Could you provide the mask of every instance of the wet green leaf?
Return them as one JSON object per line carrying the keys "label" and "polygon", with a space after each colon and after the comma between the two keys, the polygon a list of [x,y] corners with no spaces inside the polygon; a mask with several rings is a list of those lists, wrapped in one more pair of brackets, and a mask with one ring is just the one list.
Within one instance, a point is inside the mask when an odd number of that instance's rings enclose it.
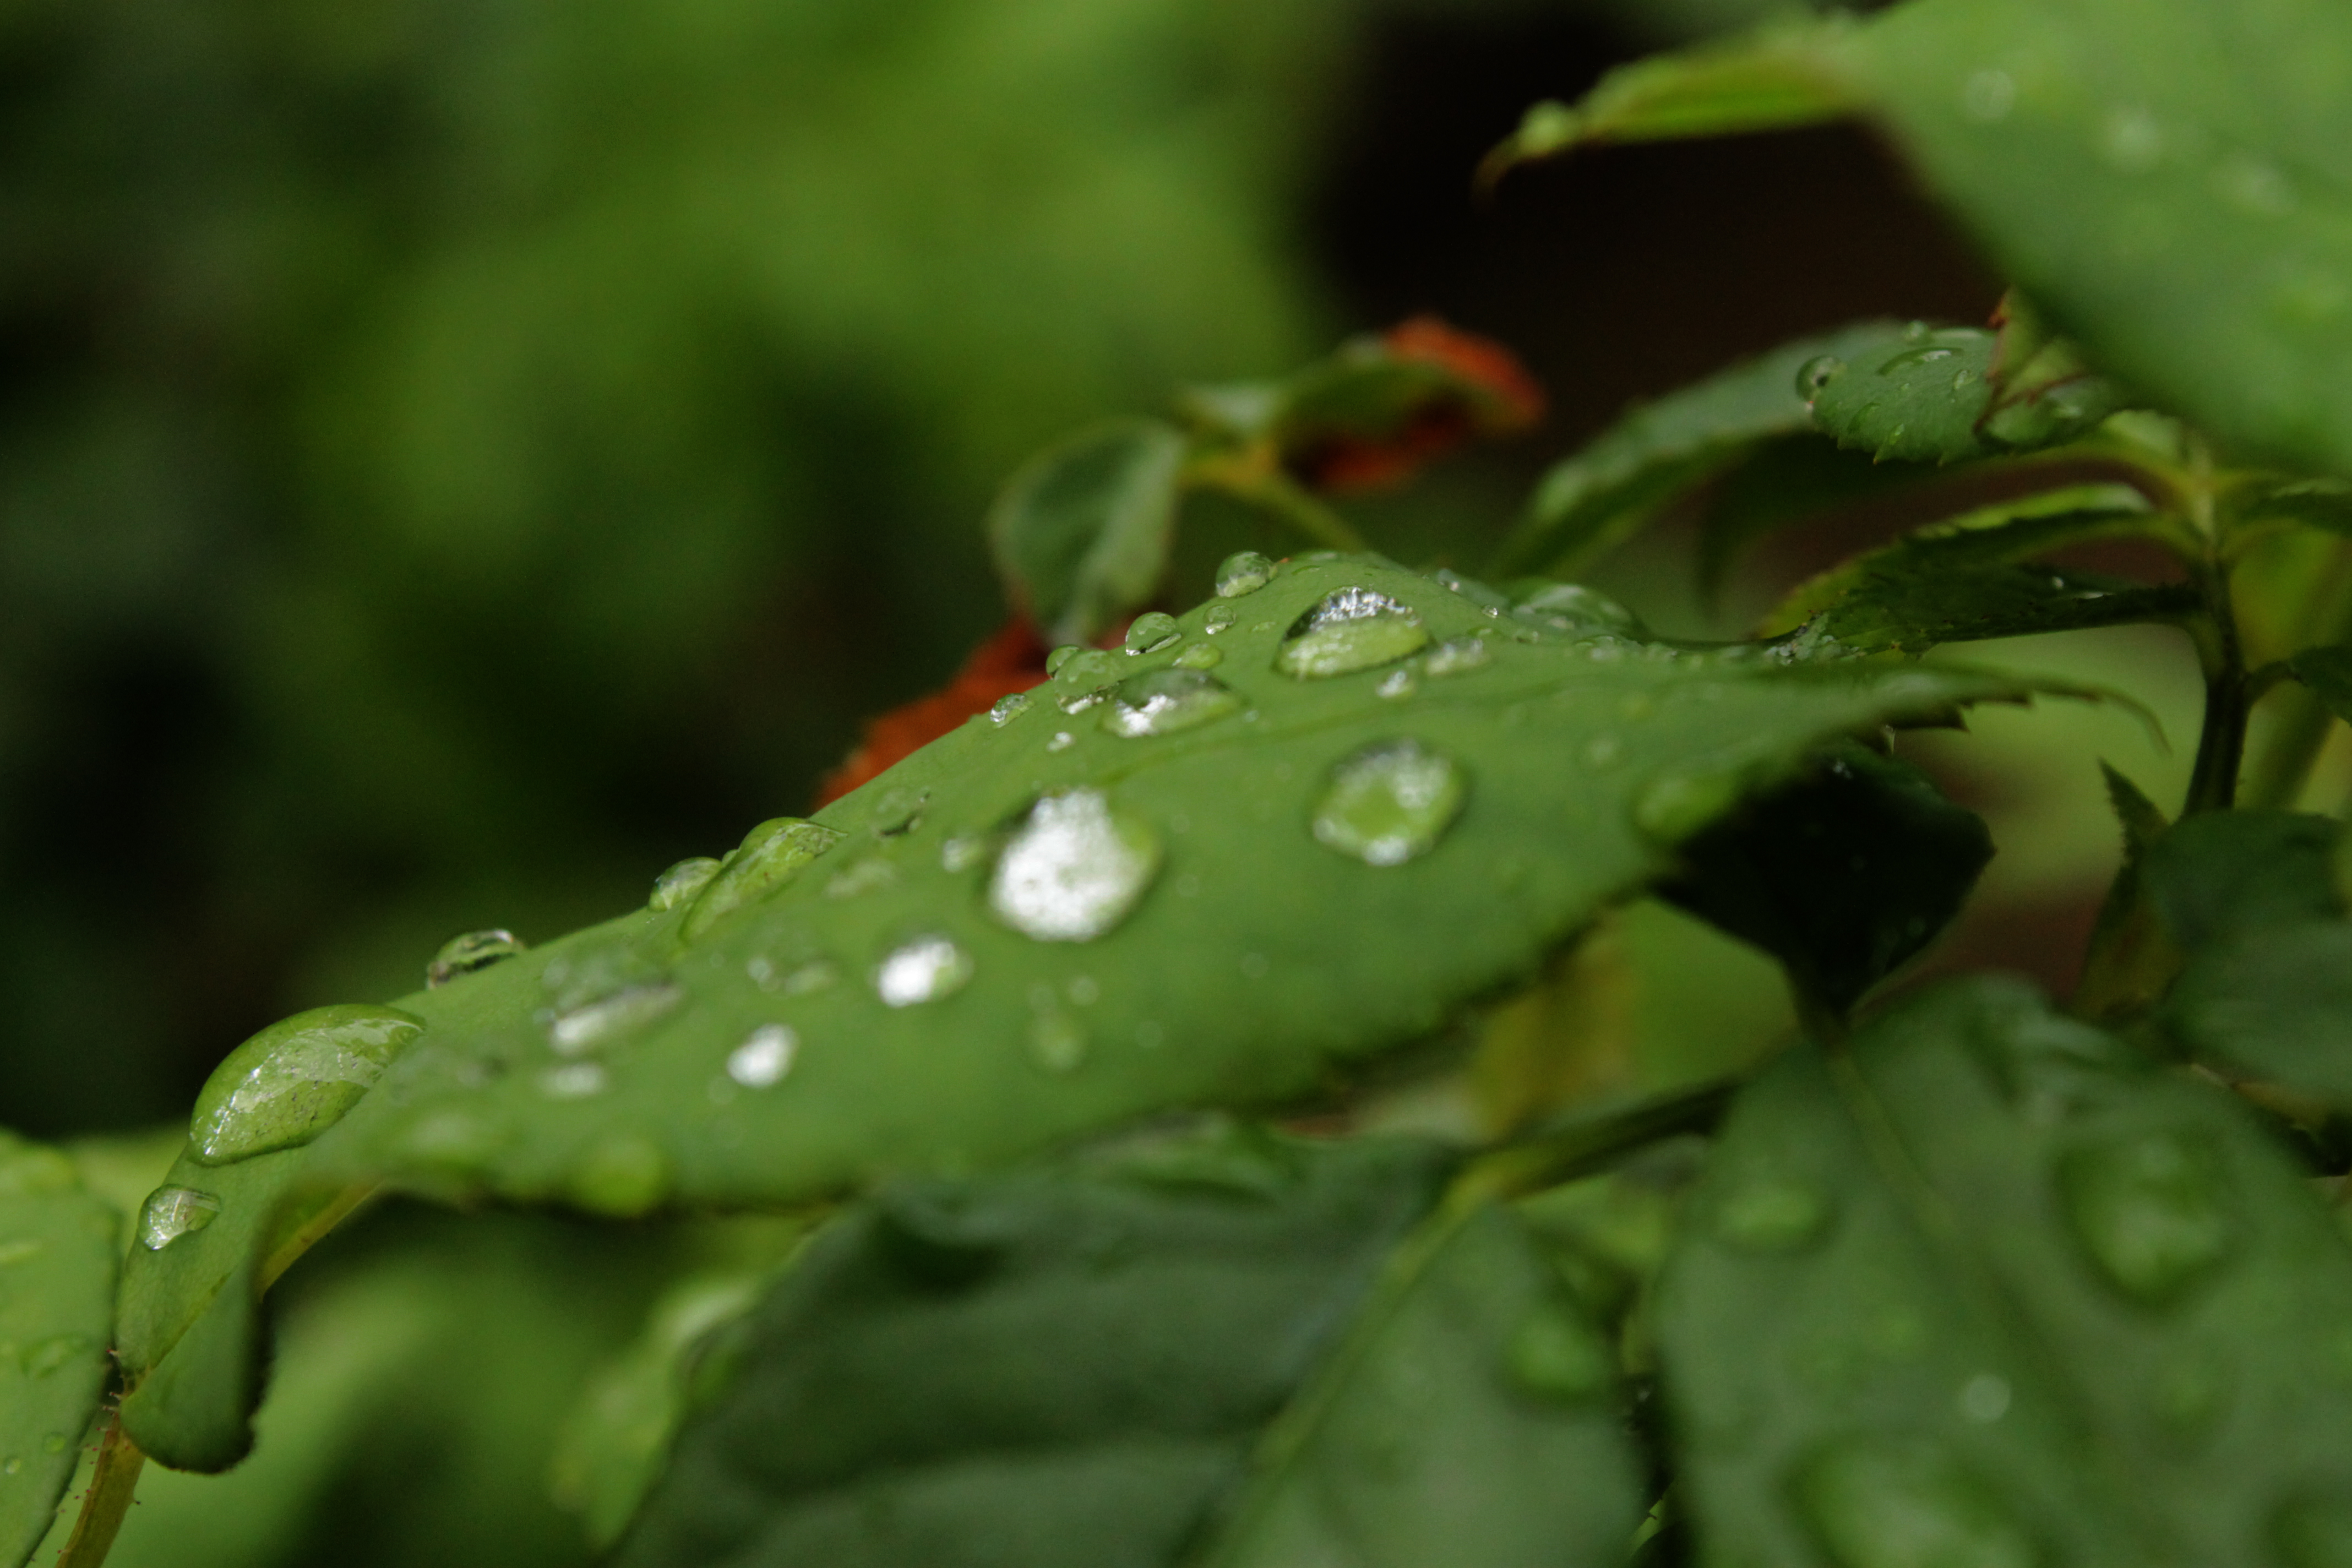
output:
{"label": "wet green leaf", "polygon": [[0,1131],[0,1563],[14,1568],[27,1562],[52,1523],[107,1386],[120,1221],[113,1210],[86,1190],[70,1160],[61,1152]]}
{"label": "wet green leaf", "polygon": [[2158,1070],[2113,1037],[2053,1014],[2015,983],[1987,981],[1945,988],[1890,1014],[1860,1035],[1848,1059],[1793,1052],[1744,1096],[1726,1124],[1659,1289],[1662,1346],[1683,1461],[1679,1473],[1705,1542],[1757,1564],[2267,1563],[2273,1533],[2339,1491],[2352,1467],[2352,1346],[2342,1327],[2352,1255],[2288,1158],[2228,1095]]}
{"label": "wet green leaf", "polygon": [[1152,598],[1166,564],[1187,441],[1174,426],[1149,419],[1118,419],[1091,426],[1040,454],[1009,480],[991,512],[987,530],[999,571],[1016,600],[1054,643],[1087,643]]}
{"label": "wet green leaf", "polygon": [[1897,322],[1872,321],[1793,342],[1644,405],[1547,472],[1534,497],[1528,516],[1503,551],[1505,571],[1550,571],[1571,575],[1641,527],[1661,506],[1703,480],[1727,468],[1774,438],[1803,434],[1812,428],[1797,379],[1800,369],[1824,357],[1854,358],[1902,342],[1903,329]]}
{"label": "wet green leaf", "polygon": [[1895,342],[1873,345],[1865,352],[1817,361],[1800,373],[1814,426],[1844,447],[1870,451],[1876,458],[1945,463],[1986,456],[1997,449],[1978,428],[1989,411],[1993,388],[1989,379],[1996,339],[1992,332],[1980,329],[1914,327]]}
{"label": "wet green leaf", "polygon": [[1948,800],[1916,767],[1847,744],[1802,779],[1763,795],[1685,845],[1685,871],[1661,889],[1670,900],[1780,957],[1799,987],[1840,1013],[1927,945],[1955,916],[1994,850],[1983,819]]}
{"label": "wet green leaf", "polygon": [[2346,906],[2330,862],[2342,830],[2334,819],[2308,814],[2250,810],[2200,813],[2188,816],[2147,847],[2142,872],[2165,926],[2182,947],[2194,951],[2294,925],[2341,918]]}

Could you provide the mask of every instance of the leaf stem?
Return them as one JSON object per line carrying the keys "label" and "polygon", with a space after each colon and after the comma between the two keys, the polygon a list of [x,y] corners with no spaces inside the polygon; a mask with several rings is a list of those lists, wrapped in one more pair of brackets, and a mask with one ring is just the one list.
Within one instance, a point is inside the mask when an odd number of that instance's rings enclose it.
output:
{"label": "leaf stem", "polygon": [[111,1548],[133,1500],[145,1457],[121,1428],[119,1418],[110,1415],[100,1440],[95,1467],[75,1526],[58,1560],[57,1568],[100,1568]]}
{"label": "leaf stem", "polygon": [[[2298,684],[2289,684],[2273,705],[2275,721],[2245,784],[2248,805],[2266,808],[2288,808],[2299,795],[2327,739],[2334,717],[2311,691]],[[2352,548],[2338,544],[2317,588],[2306,602],[2289,645],[2293,648],[2341,642],[2352,630]],[[2252,680],[2275,668],[2274,684],[2289,674],[2282,663],[2255,671]]]}
{"label": "leaf stem", "polygon": [[1486,1202],[1526,1195],[1594,1173],[1630,1152],[1677,1134],[1711,1131],[1748,1077],[1735,1074],[1597,1113],[1587,1111],[1555,1119],[1533,1133],[1479,1158],[1463,1176],[1457,1189],[1466,1201]]}
{"label": "leaf stem", "polygon": [[2243,654],[2232,597],[2231,572],[2217,523],[2210,457],[2201,442],[2195,442],[2183,490],[2190,520],[2206,543],[2205,559],[2194,574],[2203,603],[2203,635],[2197,638],[2206,686],[2206,699],[2198,750],[2182,814],[2229,809],[2235,804],[2251,705]]}

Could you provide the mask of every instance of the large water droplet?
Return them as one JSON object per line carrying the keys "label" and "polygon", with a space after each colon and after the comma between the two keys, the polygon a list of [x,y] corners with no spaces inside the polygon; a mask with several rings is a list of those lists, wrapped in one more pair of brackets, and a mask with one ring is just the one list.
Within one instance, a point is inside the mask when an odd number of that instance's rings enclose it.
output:
{"label": "large water droplet", "polygon": [[464,933],[446,942],[428,963],[426,971],[427,987],[435,990],[458,977],[489,966],[522,952],[527,946],[509,931],[493,929]]}
{"label": "large water droplet", "polygon": [[1160,611],[1149,611],[1138,616],[1131,622],[1123,640],[1123,649],[1128,655],[1134,656],[1159,651],[1173,643],[1181,636],[1181,629],[1174,616]]}
{"label": "large water droplet", "polygon": [[1190,669],[1210,669],[1222,663],[1224,657],[1220,649],[1206,642],[1192,644],[1181,651],[1172,661],[1174,667]]}
{"label": "large water droplet", "polygon": [[1239,622],[1239,611],[1231,605],[1220,605],[1212,607],[1203,617],[1203,629],[1205,634],[1212,637],[1220,635]]}
{"label": "large water droplet", "polygon": [[783,1024],[770,1024],[755,1029],[727,1058],[726,1072],[733,1081],[747,1088],[764,1089],[779,1083],[789,1072],[796,1056],[799,1043],[796,1032]]}
{"label": "large water droplet", "polygon": [[1549,1302],[1530,1314],[1513,1334],[1508,1352],[1508,1368],[1518,1384],[1536,1396],[1564,1404],[1582,1404],[1599,1397],[1610,1388],[1615,1377],[1615,1360],[1608,1346],[1590,1324],[1562,1302]]}
{"label": "large water droplet", "polygon": [[721,861],[709,856],[683,858],[656,876],[648,901],[648,909],[656,911],[666,911],[682,905],[701,891],[720,868]]}
{"label": "large water droplet", "polygon": [[1217,679],[1201,670],[1171,667],[1130,679],[1118,686],[1101,722],[1106,730],[1126,739],[1172,733],[1206,724],[1241,710],[1243,700]]}
{"label": "large water droplet", "polygon": [[1049,677],[1057,675],[1066,665],[1082,650],[1078,645],[1061,645],[1050,651],[1045,658],[1045,667]]}
{"label": "large water droplet", "polygon": [[876,968],[873,985],[882,1001],[890,1007],[903,1007],[939,1000],[962,988],[973,975],[972,961],[951,939],[938,933],[915,938],[890,952]]}
{"label": "large water droplet", "polygon": [[1461,769],[1450,758],[1408,739],[1376,743],[1339,763],[1311,819],[1313,834],[1323,844],[1377,867],[1395,866],[1432,849],[1465,806],[1467,784]]}
{"label": "large water droplet", "polygon": [[181,1185],[164,1185],[150,1194],[142,1206],[139,1223],[139,1239],[148,1249],[160,1251],[182,1236],[207,1227],[222,1212],[221,1199],[210,1194]]}
{"label": "large water droplet", "polygon": [[1335,677],[1391,663],[1421,650],[1432,638],[1416,612],[1393,598],[1371,589],[1353,585],[1333,593],[1301,616],[1288,630],[1276,658],[1276,668],[1299,679]]}
{"label": "large water droplet", "polygon": [[1832,1561],[1843,1568],[2036,1568],[2042,1555],[2032,1537],[1998,1494],[1945,1447],[1932,1440],[1884,1435],[1840,1441],[1822,1450],[1799,1468],[1790,1481],[1800,1510]]}
{"label": "large water droplet", "polygon": [[640,1134],[619,1134],[597,1144],[572,1172],[567,1185],[572,1203],[591,1212],[619,1218],[637,1217],[657,1206],[667,1194],[670,1180],[670,1163],[658,1147]]}
{"label": "large water droplet", "polygon": [[1033,700],[1027,692],[1013,692],[1000,698],[992,705],[989,711],[989,717],[993,723],[1000,726],[1005,724],[1032,706]]}
{"label": "large water droplet", "polygon": [[353,1005],[316,1009],[294,1016],[259,1032],[233,1050],[211,1074],[197,1099],[191,1121],[191,1155],[201,1163],[217,1164],[309,1142],[332,1125],[377,1081],[396,1053],[425,1028],[421,1019],[390,1007]]}
{"label": "large water droplet", "polygon": [[1276,564],[1263,553],[1253,551],[1243,551],[1229,556],[1220,564],[1215,576],[1215,592],[1218,597],[1227,599],[1244,596],[1264,587],[1275,575]]}
{"label": "large water droplet", "polygon": [[1813,1184],[1786,1173],[1759,1173],[1736,1184],[1716,1203],[1712,1225],[1717,1235],[1727,1243],[1744,1250],[1761,1252],[1787,1251],[1807,1245],[1824,1230],[1832,1212],[1828,1197]]}
{"label": "large water droplet", "polygon": [[838,830],[799,818],[779,817],[756,825],[726,859],[688,910],[680,932],[688,941],[697,939],[730,912],[790,883],[803,867],[839,843],[845,836]]}
{"label": "large water droplet", "polygon": [[2273,1511],[2270,1531],[2274,1555],[2284,1568],[2352,1568],[2352,1500],[2333,1490],[2317,1489],[2287,1499]]}
{"label": "large water droplet", "polygon": [[1431,678],[1443,678],[1468,672],[1489,665],[1493,660],[1493,654],[1485,637],[1463,637],[1441,642],[1428,653],[1423,661],[1423,669]]}
{"label": "large water droplet", "polygon": [[1162,859],[1160,840],[1149,826],[1127,814],[1115,811],[1101,791],[1082,789],[1040,797],[1010,839],[997,863],[989,889],[989,907],[1004,923],[1039,941],[1089,942],[1110,931],[1129,915],[1156,876]]}
{"label": "large water droplet", "polygon": [[1118,657],[1100,649],[1083,649],[1064,662],[1053,676],[1056,687],[1084,692],[1118,677],[1120,661]]}
{"label": "large water droplet", "polygon": [[2221,1266],[2232,1247],[2236,1227],[2220,1156],[2206,1139],[2183,1131],[2158,1131],[2121,1137],[2072,1150],[2059,1163],[2059,1182],[2074,1231],[2105,1278],[2130,1298],[2158,1306],[2175,1300]]}

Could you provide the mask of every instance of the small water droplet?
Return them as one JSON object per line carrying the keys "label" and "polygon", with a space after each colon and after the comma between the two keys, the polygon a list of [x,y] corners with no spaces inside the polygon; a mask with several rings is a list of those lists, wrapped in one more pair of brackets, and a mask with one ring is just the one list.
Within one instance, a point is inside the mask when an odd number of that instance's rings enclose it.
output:
{"label": "small water droplet", "polygon": [[971,960],[951,939],[939,933],[917,937],[890,952],[877,967],[874,975],[875,989],[885,1005],[895,1008],[938,1001],[962,988],[974,973]]}
{"label": "small water droplet", "polygon": [[1205,634],[1212,637],[1217,636],[1232,628],[1239,620],[1239,611],[1231,605],[1219,605],[1212,607],[1203,617],[1203,629]]}
{"label": "small water droplet", "polygon": [[1831,1216],[1831,1205],[1825,1194],[1814,1184],[1789,1174],[1766,1173],[1750,1175],[1720,1197],[1714,1207],[1713,1226],[1716,1236],[1735,1247],[1754,1252],[1789,1251],[1806,1245],[1823,1232]]}
{"label": "small water droplet", "polygon": [[1000,698],[990,708],[989,716],[992,723],[1002,726],[1029,709],[1034,701],[1028,692],[1013,692]]}
{"label": "small water droplet", "polygon": [[987,857],[990,847],[989,839],[983,835],[955,835],[941,843],[940,858],[941,868],[951,874],[962,872],[982,863]]}
{"label": "small water droplet", "polygon": [[87,1336],[79,1334],[62,1334],[43,1339],[26,1347],[20,1359],[23,1371],[29,1378],[47,1377],[78,1359],[86,1358],[96,1347],[96,1342]]}
{"label": "small water droplet", "polygon": [[1289,628],[1276,658],[1276,668],[1299,679],[1335,677],[1389,664],[1420,651],[1432,638],[1418,615],[1399,601],[1371,589],[1355,586],[1336,591],[1301,616]]}
{"label": "small water droplet", "polygon": [[1552,630],[1586,633],[1597,632],[1637,636],[1643,631],[1639,619],[1622,604],[1594,590],[1577,584],[1548,583],[1523,596],[1511,611],[1515,616],[1532,619]]}
{"label": "small water droplet", "polygon": [[1220,649],[1205,642],[1190,645],[1178,654],[1172,662],[1175,667],[1188,669],[1203,670],[1214,668],[1223,662],[1223,655]]}
{"label": "small water droplet", "polygon": [[23,1466],[22,1458],[12,1455],[0,1461],[0,1474],[14,1476],[21,1472]]}
{"label": "small water droplet", "polygon": [[509,931],[494,929],[464,933],[446,942],[427,964],[426,979],[428,989],[436,989],[458,977],[489,966],[522,952],[527,946]]}
{"label": "small water droplet", "polygon": [[222,1206],[219,1197],[185,1186],[165,1185],[151,1194],[141,1207],[139,1238],[148,1249],[160,1251],[180,1237],[206,1227],[218,1216]]}
{"label": "small water droplet", "polygon": [[1312,833],[1320,843],[1377,867],[1396,866],[1431,850],[1464,808],[1467,781],[1453,759],[1408,739],[1375,743],[1338,764],[1312,817]]}
{"label": "small water droplet", "polygon": [[688,942],[698,938],[727,915],[788,885],[810,863],[840,843],[845,835],[835,829],[799,818],[780,817],[754,826],[690,905],[680,932]]}
{"label": "small water droplet", "polygon": [[1181,637],[1181,629],[1174,616],[1160,611],[1148,611],[1133,619],[1123,640],[1123,649],[1129,656],[1139,656],[1161,650],[1174,643]]}
{"label": "small water droplet", "polygon": [[1084,1026],[1066,1014],[1054,1011],[1038,1014],[1030,1026],[1027,1043],[1030,1056],[1044,1070],[1059,1075],[1073,1072],[1084,1064],[1090,1045]]}
{"label": "small water droplet", "polygon": [[215,1068],[197,1098],[191,1120],[191,1155],[202,1163],[215,1164],[308,1143],[338,1121],[377,1080],[401,1049],[424,1030],[423,1020],[393,1008],[352,1004],[316,1009],[280,1021],[243,1042]]}
{"label": "small water droplet", "polygon": [[1540,1398],[1566,1405],[1582,1405],[1603,1395],[1614,1382],[1616,1370],[1614,1355],[1594,1329],[1564,1303],[1550,1302],[1530,1313],[1513,1334],[1507,1354],[1509,1373],[1522,1388]]}
{"label": "small water droplet", "polygon": [[1998,69],[1979,70],[1969,77],[1962,89],[1961,100],[1963,111],[1969,118],[1980,123],[1994,123],[2005,119],[2014,107],[2018,87],[2010,73]]}
{"label": "small water droplet", "polygon": [[2274,1556],[2284,1568],[2352,1568],[2352,1501],[2332,1489],[2313,1490],[2287,1499],[2274,1510],[2269,1525]]}
{"label": "small water droplet", "polygon": [[1799,370],[1795,383],[1795,388],[1799,395],[1809,402],[1847,369],[1844,362],[1835,355],[1822,354],[1807,361]]}
{"label": "small water droplet", "polygon": [[1064,667],[1082,650],[1077,644],[1059,646],[1049,652],[1045,662],[1045,667],[1049,676],[1057,676]]}
{"label": "small water droplet", "polygon": [[631,967],[616,966],[611,970],[599,969],[583,984],[567,984],[558,992],[555,1005],[541,1016],[551,1047],[564,1055],[577,1055],[643,1028],[667,1013],[681,999],[678,988],[659,973],[633,973]]}
{"label": "small water droplet", "polygon": [[679,860],[660,873],[656,879],[648,901],[648,908],[656,911],[666,911],[683,904],[700,891],[719,870],[721,862],[711,857],[695,857]]}
{"label": "small water droplet", "polygon": [[1272,580],[1276,573],[1275,563],[1263,553],[1254,551],[1242,551],[1227,557],[1220,565],[1215,575],[1215,595],[1222,599],[1237,598],[1257,591]]}
{"label": "small water droplet", "polygon": [[2152,1305],[2169,1304],[2219,1268],[2232,1249],[2236,1228],[2220,1157],[2205,1139],[2189,1133],[2167,1131],[2125,1136],[2074,1149],[2059,1163],[2059,1183],[2074,1230],[2103,1276],[2126,1296]]}
{"label": "small water droplet", "polygon": [[589,1098],[603,1093],[609,1086],[608,1075],[602,1066],[593,1062],[572,1062],[550,1068],[540,1076],[540,1090],[550,1099],[567,1100]]}
{"label": "small water droplet", "polygon": [[1084,649],[1063,664],[1054,677],[1055,685],[1063,689],[1086,692],[1118,678],[1121,661],[1119,657],[1100,649]]}
{"label": "small water droplet", "polygon": [[755,1029],[727,1058],[726,1070],[729,1079],[747,1088],[766,1089],[782,1080],[790,1070],[797,1053],[799,1041],[795,1030],[782,1024],[770,1024]]}
{"label": "small water droplet", "polygon": [[1832,1442],[1801,1466],[1792,1478],[1792,1489],[1806,1520],[1838,1568],[2034,1568],[2044,1557],[2034,1540],[1994,1490],[1938,1441],[1883,1434]]}
{"label": "small water droplet", "polygon": [[1128,679],[1116,689],[1101,723],[1108,731],[1123,738],[1139,738],[1172,733],[1199,727],[1240,710],[1243,700],[1216,678],[1200,670],[1170,667]]}
{"label": "small water droplet", "polygon": [[1979,1373],[1968,1379],[1958,1392],[1956,1403],[1962,1415],[1969,1421],[1979,1424],[1990,1424],[2000,1420],[2009,1409],[2012,1397],[2011,1385],[2006,1378],[1992,1373]]}
{"label": "small water droplet", "polygon": [[1445,640],[1431,649],[1422,663],[1426,674],[1433,678],[1444,678],[1480,668],[1493,663],[1493,654],[1485,638],[1476,637],[1463,637]]}
{"label": "small water droplet", "polygon": [[1071,692],[1056,699],[1056,706],[1065,714],[1074,716],[1109,700],[1118,689],[1113,685],[1104,684],[1091,689]]}
{"label": "small water droplet", "polygon": [[1162,855],[1157,837],[1143,822],[1114,810],[1101,791],[1083,789],[1040,797],[1015,831],[999,858],[989,889],[990,908],[1005,924],[1040,941],[1085,942],[1105,935],[1128,917],[1159,870]]}
{"label": "small water droplet", "polygon": [[894,887],[898,879],[897,867],[880,855],[873,855],[853,863],[835,873],[827,881],[823,891],[825,897],[834,900],[852,899]]}
{"label": "small water droplet", "polygon": [[65,1433],[53,1431],[46,1435],[41,1442],[44,1452],[54,1455],[64,1452],[68,1444],[68,1440]]}
{"label": "small water droplet", "polygon": [[1666,772],[1649,782],[1637,795],[1632,813],[1637,828],[1662,843],[1672,844],[1690,837],[1730,810],[1739,798],[1742,782],[1737,773],[1727,769]]}
{"label": "small water droplet", "polygon": [[1387,674],[1375,688],[1375,694],[1383,700],[1397,700],[1411,697],[1418,690],[1419,679],[1410,668],[1401,668]]}
{"label": "small water droplet", "polygon": [[667,1194],[670,1180],[670,1163],[658,1147],[642,1135],[625,1132],[599,1142],[571,1173],[566,1187],[573,1204],[594,1214],[621,1218],[634,1218],[655,1209]]}

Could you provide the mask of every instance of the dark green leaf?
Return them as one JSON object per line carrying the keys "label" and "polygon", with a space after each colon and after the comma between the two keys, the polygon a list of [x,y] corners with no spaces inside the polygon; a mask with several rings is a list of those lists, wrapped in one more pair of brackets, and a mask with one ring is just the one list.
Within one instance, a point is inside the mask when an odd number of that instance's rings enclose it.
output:
{"label": "dark green leaf", "polygon": [[1994,850],[1982,819],[1948,801],[1917,768],[1848,744],[1805,778],[1759,798],[1684,846],[1685,872],[1661,889],[1667,899],[1780,958],[1801,989],[1840,1013],[1927,944],[1956,914]]}
{"label": "dark green leaf", "polygon": [[2342,917],[2346,906],[2331,868],[2341,826],[2329,817],[2278,811],[2202,812],[2185,818],[2149,847],[2143,860],[2144,876],[2164,923],[2182,947],[2193,951],[2280,928]]}
{"label": "dark green leaf", "polygon": [[992,510],[987,528],[999,572],[1017,602],[1053,641],[1087,643],[1153,597],[1166,564],[1187,442],[1181,432],[1160,421],[1122,418],[1090,427],[1039,455],[1010,479]]}
{"label": "dark green leaf", "polygon": [[0,1563],[11,1568],[26,1563],[50,1528],[106,1388],[119,1240],[118,1215],[84,1188],[69,1159],[62,1153],[0,1131]]}
{"label": "dark green leaf", "polygon": [[2336,718],[2352,723],[2352,648],[2330,647],[2306,649],[2292,657],[2288,664],[2296,679],[2303,683]]}
{"label": "dark green leaf", "polygon": [[1633,410],[1616,425],[1548,471],[1537,491],[1528,518],[1502,552],[1506,572],[1544,570],[1571,575],[1633,531],[1669,500],[1753,453],[1761,442],[1810,430],[1806,402],[1796,383],[1799,370],[1823,357],[1854,359],[1903,341],[1903,329],[1895,322],[1873,321],[1788,344]]}
{"label": "dark green leaf", "polygon": [[2305,1563],[2273,1543],[2336,1512],[2352,1468],[2352,1342],[2343,1327],[2352,1255],[2288,1158],[2228,1095],[2158,1070],[2110,1037],[2056,1016],[2014,983],[1989,981],[1942,989],[1888,1016],[1855,1039],[1850,1058],[1795,1051],[1747,1094],[1726,1125],[1659,1289],[1662,1355],[1684,1456],[1679,1477],[1708,1551],[1756,1564]]}
{"label": "dark green leaf", "polygon": [[2168,830],[2169,824],[2164,814],[2129,777],[2103,761],[2100,768],[2110,803],[2123,833],[2126,861],[2137,863],[2152,845]]}
{"label": "dark green leaf", "polygon": [[1969,328],[1929,329],[1916,325],[1895,342],[1871,346],[1869,352],[1816,361],[1801,372],[1813,425],[1844,447],[1871,452],[1875,458],[1944,463],[1985,456],[1996,449],[1978,428],[1989,408],[1992,389],[1989,378],[1996,337],[1989,331]]}
{"label": "dark green leaf", "polygon": [[2256,526],[2267,522],[2283,522],[2312,527],[2340,534],[2352,534],[2352,484],[2334,479],[2260,480],[2225,500],[2232,519],[2242,525]]}
{"label": "dark green leaf", "polygon": [[1728,468],[1706,491],[1697,515],[1696,573],[1701,597],[1710,605],[1717,604],[1735,567],[1748,549],[1789,526],[1833,514],[1919,484],[1922,471],[1911,464],[1875,462],[1869,455],[1840,448],[1826,440],[1809,437],[1765,442]]}

